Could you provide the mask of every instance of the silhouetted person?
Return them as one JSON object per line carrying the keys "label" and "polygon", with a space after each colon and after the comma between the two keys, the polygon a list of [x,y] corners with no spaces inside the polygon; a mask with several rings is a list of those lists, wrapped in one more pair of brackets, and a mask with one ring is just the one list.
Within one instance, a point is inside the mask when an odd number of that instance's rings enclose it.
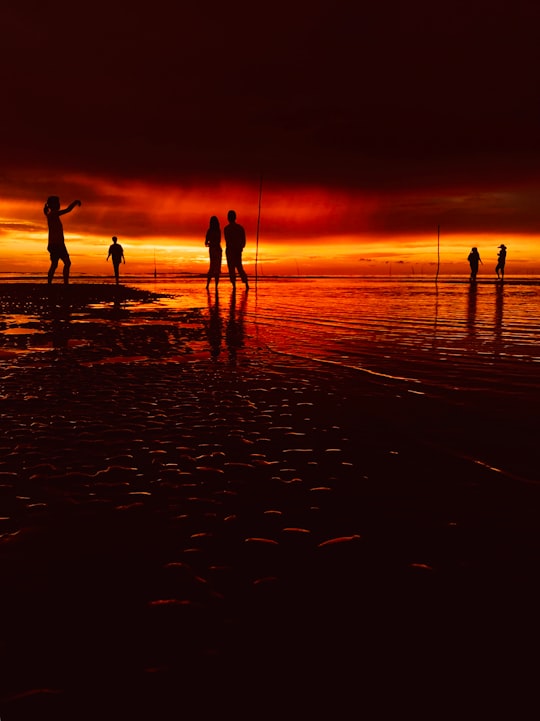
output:
{"label": "silhouetted person", "polygon": [[50,255],[51,263],[48,273],[48,283],[51,284],[60,259],[64,263],[63,273],[64,284],[68,284],[71,261],[65,243],[63,227],[60,216],[70,212],[77,206],[81,207],[81,200],[74,201],[64,209],[60,209],[60,200],[58,196],[50,196],[47,200],[44,206],[44,214],[46,215],[48,224],[48,251]]}
{"label": "silhouetted person", "polygon": [[217,288],[221,272],[222,255],[221,238],[221,230],[218,218],[211,215],[208,229],[206,233],[205,242],[205,246],[209,248],[209,259],[210,263],[207,275],[207,280],[206,289],[208,289],[212,278],[214,278],[216,290]]}
{"label": "silhouetted person", "polygon": [[112,236],[112,243],[109,247],[108,254],[106,260],[107,260],[111,257],[114,270],[115,279],[117,284],[119,283],[119,267],[122,260],[125,265],[125,259],[123,250],[122,246],[118,242],[116,236]]}
{"label": "silhouetted person", "polygon": [[236,222],[236,212],[230,209],[227,216],[229,224],[225,226],[224,231],[226,250],[226,256],[229,275],[230,280],[234,288],[236,287],[236,270],[247,289],[249,288],[247,275],[242,265],[242,253],[246,243],[246,237],[244,228]]}
{"label": "silhouetted person", "polygon": [[468,257],[469,262],[471,271],[470,278],[471,281],[476,281],[476,277],[478,272],[479,264],[482,263],[477,247],[472,247],[471,251]]}
{"label": "silhouetted person", "polygon": [[504,279],[504,274],[506,258],[506,247],[503,243],[499,247],[499,251],[497,256],[498,260],[495,270],[499,279]]}

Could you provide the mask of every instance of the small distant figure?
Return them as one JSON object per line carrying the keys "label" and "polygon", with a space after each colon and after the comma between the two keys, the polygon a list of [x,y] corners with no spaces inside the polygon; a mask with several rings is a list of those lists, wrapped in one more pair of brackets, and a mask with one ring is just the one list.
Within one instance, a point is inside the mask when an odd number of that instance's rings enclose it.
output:
{"label": "small distant figure", "polygon": [[63,261],[63,278],[64,284],[68,284],[71,262],[65,243],[62,221],[59,217],[70,212],[77,206],[81,207],[81,200],[76,200],[71,203],[64,209],[60,209],[60,200],[58,196],[50,196],[45,203],[43,210],[48,222],[48,244],[47,249],[50,255],[51,264],[48,273],[48,284],[51,284],[60,259]]}
{"label": "small distant figure", "polygon": [[476,281],[476,277],[479,269],[479,264],[482,263],[477,247],[472,247],[470,254],[468,256],[468,261],[470,265],[471,272],[470,279],[472,282]]}
{"label": "small distant figure", "polygon": [[499,251],[497,255],[498,261],[495,270],[497,274],[498,279],[504,280],[504,275],[507,249],[505,245],[501,244],[499,247]]}
{"label": "small distant figure", "polygon": [[209,269],[207,275],[206,289],[208,289],[212,278],[214,278],[216,291],[218,287],[221,271],[222,256],[221,237],[221,230],[219,220],[216,216],[210,216],[209,225],[205,238],[205,246],[209,248]]}
{"label": "small distant figure", "polygon": [[106,260],[108,260],[111,256],[114,270],[115,280],[116,278],[116,284],[119,284],[119,268],[121,261],[125,262],[124,252],[122,246],[118,242],[117,236],[112,236],[112,243],[109,247],[108,254]]}
{"label": "small distant figure", "polygon": [[247,290],[249,288],[247,275],[242,264],[242,253],[246,243],[246,237],[244,227],[236,222],[236,212],[230,209],[227,216],[229,224],[225,226],[224,231],[226,250],[225,248],[229,277],[234,289],[236,288],[236,270],[241,279],[245,284]]}

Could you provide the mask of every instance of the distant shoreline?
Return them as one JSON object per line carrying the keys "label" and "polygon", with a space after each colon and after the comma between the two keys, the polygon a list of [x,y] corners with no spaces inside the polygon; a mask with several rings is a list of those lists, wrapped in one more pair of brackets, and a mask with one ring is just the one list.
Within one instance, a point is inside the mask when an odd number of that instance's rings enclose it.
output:
{"label": "distant shoreline", "polygon": [[[251,284],[268,282],[283,281],[346,280],[367,282],[402,283],[457,284],[470,284],[469,275],[451,275],[439,277],[436,281],[435,277],[411,275],[395,276],[373,275],[316,275],[268,275],[250,278]],[[152,273],[142,273],[138,274],[123,274],[120,285],[124,287],[141,282],[162,282],[199,280],[207,278],[205,273],[161,273],[156,276]],[[502,281],[494,277],[481,277],[476,279],[476,285],[540,285],[540,275],[510,275]],[[0,272],[0,285],[18,283],[34,283],[47,285],[45,274],[20,274],[8,272]],[[71,274],[70,285],[94,283],[109,286],[116,286],[114,279],[107,275],[95,274]],[[51,285],[63,285],[60,278]],[[224,273],[223,280],[229,282]]]}

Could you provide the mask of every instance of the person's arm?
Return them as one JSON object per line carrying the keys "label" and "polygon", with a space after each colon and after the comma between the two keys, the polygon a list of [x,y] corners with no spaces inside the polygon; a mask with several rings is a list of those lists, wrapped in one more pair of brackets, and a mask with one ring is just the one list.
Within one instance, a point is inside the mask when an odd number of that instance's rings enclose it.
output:
{"label": "person's arm", "polygon": [[57,215],[62,215],[70,212],[77,206],[81,207],[81,202],[80,200],[76,200],[71,203],[64,209],[59,211]]}

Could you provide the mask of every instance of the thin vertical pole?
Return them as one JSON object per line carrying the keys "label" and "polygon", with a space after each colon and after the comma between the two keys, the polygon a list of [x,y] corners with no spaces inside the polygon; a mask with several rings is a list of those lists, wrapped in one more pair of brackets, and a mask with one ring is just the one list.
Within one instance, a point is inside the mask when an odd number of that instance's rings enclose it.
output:
{"label": "thin vertical pole", "polygon": [[439,273],[440,261],[440,225],[438,225],[437,244],[437,269],[435,281],[436,283],[438,278]]}
{"label": "thin vertical pole", "polygon": [[258,255],[259,239],[260,221],[261,211],[262,189],[262,174],[261,172],[260,181],[259,191],[258,212],[257,224],[256,241],[256,248],[255,271],[255,281],[257,284],[258,276]]}

